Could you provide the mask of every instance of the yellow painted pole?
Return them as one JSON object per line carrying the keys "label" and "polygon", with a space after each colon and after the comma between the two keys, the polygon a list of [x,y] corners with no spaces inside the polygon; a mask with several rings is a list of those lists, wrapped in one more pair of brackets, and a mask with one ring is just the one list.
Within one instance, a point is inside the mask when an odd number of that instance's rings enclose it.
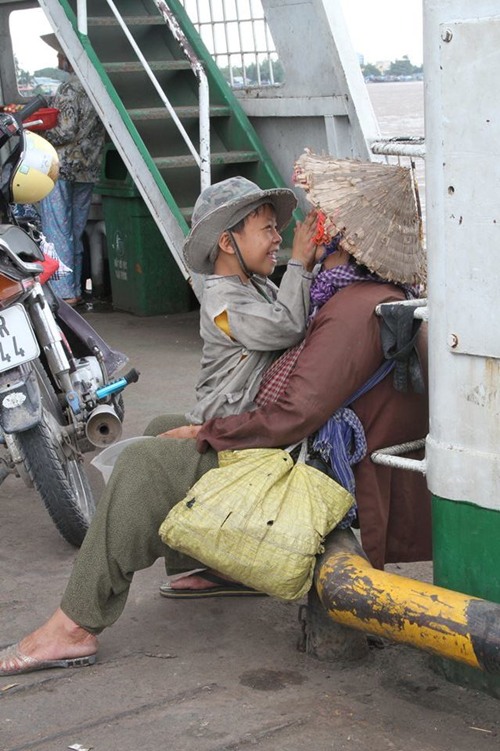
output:
{"label": "yellow painted pole", "polygon": [[375,569],[370,564],[350,531],[335,531],[329,538],[316,568],[315,581],[319,597],[333,620],[346,626],[411,646],[492,673],[500,673],[500,605],[422,582]]}

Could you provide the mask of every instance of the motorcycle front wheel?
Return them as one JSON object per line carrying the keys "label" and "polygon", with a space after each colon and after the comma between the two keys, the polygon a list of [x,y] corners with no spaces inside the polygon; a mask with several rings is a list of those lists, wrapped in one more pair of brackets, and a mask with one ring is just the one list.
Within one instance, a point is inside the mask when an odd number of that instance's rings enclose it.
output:
{"label": "motorcycle front wheel", "polygon": [[55,430],[56,425],[65,426],[64,416],[51,383],[40,364],[36,363],[35,367],[42,397],[43,417],[41,422],[32,429],[15,434],[23,455],[25,466],[55,525],[65,540],[72,545],[79,547],[82,543],[95,510],[95,501],[86,474],[84,464],[76,458],[69,458],[63,450]]}

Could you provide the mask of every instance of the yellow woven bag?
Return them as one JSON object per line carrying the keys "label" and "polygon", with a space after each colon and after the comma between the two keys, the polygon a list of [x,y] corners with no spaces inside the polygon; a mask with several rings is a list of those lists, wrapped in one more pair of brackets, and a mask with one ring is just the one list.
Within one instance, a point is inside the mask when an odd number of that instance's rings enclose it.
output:
{"label": "yellow woven bag", "polygon": [[167,545],[191,556],[236,581],[285,600],[294,600],[303,596],[311,587],[316,555],[321,552],[323,539],[341,520],[354,501],[352,495],[325,474],[304,463],[304,449],[296,465],[288,451],[280,449],[250,449],[219,452],[219,467],[209,471],[192,487],[186,497],[171,510],[159,530],[160,536]]}

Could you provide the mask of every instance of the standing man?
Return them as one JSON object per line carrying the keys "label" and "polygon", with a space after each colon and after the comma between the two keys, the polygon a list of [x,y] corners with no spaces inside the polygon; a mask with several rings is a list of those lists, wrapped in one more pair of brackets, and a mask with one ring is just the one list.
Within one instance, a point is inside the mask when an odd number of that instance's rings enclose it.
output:
{"label": "standing man", "polygon": [[59,280],[52,281],[52,285],[56,294],[72,306],[81,302],[81,281],[84,246],[82,239],[90,208],[93,188],[99,177],[105,133],[104,128],[91,102],[54,34],[47,34],[40,38],[57,51],[59,69],[70,74],[68,79],[59,86],[51,105],[59,110],[57,126],[45,132],[44,137],[56,148],[60,163],[59,179],[51,193],[40,202],[42,230],[48,242],[52,242],[60,259],[73,271]]}

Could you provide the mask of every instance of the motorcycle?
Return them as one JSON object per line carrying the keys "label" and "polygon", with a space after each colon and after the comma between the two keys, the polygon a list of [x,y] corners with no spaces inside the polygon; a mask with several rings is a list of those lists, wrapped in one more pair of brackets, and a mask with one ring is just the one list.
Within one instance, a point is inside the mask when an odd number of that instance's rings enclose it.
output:
{"label": "motorcycle", "polygon": [[111,349],[79,313],[53,293],[49,281],[41,284],[46,258],[40,246],[38,231],[30,221],[15,218],[14,205],[38,202],[49,193],[57,177],[57,154],[51,145],[37,134],[24,129],[22,123],[45,103],[39,96],[17,114],[0,113],[0,481],[12,472],[38,491],[57,529],[68,543],[77,546],[81,544],[95,510],[95,503],[83,462],[83,453],[110,445],[120,437],[124,411],[122,391],[128,384],[137,380],[139,374],[133,369],[123,377],[113,379],[128,361],[126,355]]}

